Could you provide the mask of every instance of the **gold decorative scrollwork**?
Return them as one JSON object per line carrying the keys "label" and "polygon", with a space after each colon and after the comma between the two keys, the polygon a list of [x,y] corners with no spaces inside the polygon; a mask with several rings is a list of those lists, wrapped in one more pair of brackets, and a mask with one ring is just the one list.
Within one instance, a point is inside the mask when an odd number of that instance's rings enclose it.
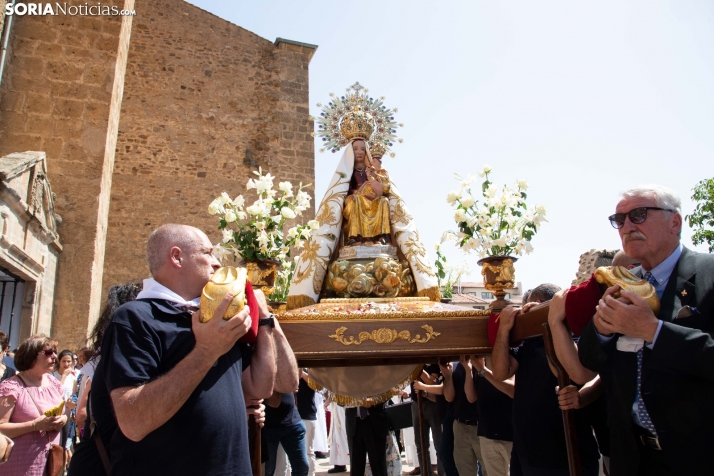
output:
{"label": "gold decorative scrollwork", "polygon": [[416,266],[417,270],[421,273],[434,277],[435,274],[430,265],[426,259],[426,250],[419,237],[418,232],[415,232],[413,236],[409,237],[404,243],[406,250],[404,253],[408,261]]}
{"label": "gold decorative scrollwork", "polygon": [[345,332],[348,328],[343,326],[336,329],[335,334],[327,336],[346,346],[353,345],[360,345],[367,340],[371,340],[379,344],[390,344],[399,339],[405,340],[412,344],[417,343],[425,343],[442,334],[436,331],[430,326],[425,324],[420,327],[426,332],[423,338],[419,333],[412,337],[408,330],[404,330],[399,332],[394,329],[382,328],[368,332],[360,332],[356,340],[354,336],[345,337]]}

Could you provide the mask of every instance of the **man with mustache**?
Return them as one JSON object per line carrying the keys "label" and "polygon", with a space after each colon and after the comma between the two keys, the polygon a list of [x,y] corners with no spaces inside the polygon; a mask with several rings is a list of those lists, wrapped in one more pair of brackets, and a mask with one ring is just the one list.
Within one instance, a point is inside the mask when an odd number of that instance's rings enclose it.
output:
{"label": "man with mustache", "polygon": [[714,256],[691,251],[680,244],[682,222],[679,197],[670,190],[655,184],[625,191],[609,221],[619,232],[625,253],[642,264],[632,273],[651,282],[660,297],[662,309],[656,317],[641,297],[623,290],[619,299],[612,296],[620,289],[617,285],[608,289],[598,304],[596,313],[580,339],[579,356],[583,365],[601,375],[610,406],[611,459],[610,464],[611,475],[710,475],[714,464],[714,406],[714,281]]}

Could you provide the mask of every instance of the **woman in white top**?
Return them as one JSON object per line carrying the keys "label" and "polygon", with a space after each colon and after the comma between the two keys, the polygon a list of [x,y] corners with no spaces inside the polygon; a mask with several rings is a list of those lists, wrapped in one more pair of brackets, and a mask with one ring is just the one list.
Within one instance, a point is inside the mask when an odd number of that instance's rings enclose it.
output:
{"label": "woman in white top", "polygon": [[[72,395],[76,394],[77,377],[78,371],[73,369],[73,352],[69,350],[62,350],[58,356],[57,360],[56,369],[52,375],[59,380],[62,387],[66,407],[72,411],[76,406],[76,402],[72,402]],[[68,438],[74,433],[72,431],[74,423],[73,419],[68,419],[62,430],[62,437],[61,441],[65,448],[66,454],[66,462],[68,465],[72,455],[70,450],[72,441]]]}

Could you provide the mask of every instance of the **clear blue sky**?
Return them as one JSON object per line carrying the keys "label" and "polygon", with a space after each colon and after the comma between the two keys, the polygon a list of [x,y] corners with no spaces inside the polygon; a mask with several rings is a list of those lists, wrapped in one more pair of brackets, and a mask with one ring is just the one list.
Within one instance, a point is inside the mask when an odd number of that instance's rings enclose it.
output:
{"label": "clear blue sky", "polygon": [[[444,230],[455,227],[445,196],[455,185],[453,173],[476,173],[486,163],[494,167],[493,179],[500,184],[522,178],[529,180],[529,202],[548,206],[548,221],[532,242],[536,250],[516,263],[516,277],[528,288],[546,281],[566,286],[574,278],[580,253],[595,248],[620,248],[618,235],[605,218],[613,212],[620,191],[646,182],[671,187],[683,197],[683,213],[692,212],[691,189],[700,179],[714,177],[714,2],[701,0],[675,1],[508,1],[373,1],[339,2],[332,0],[238,1],[192,0],[194,4],[270,40],[280,37],[320,45],[310,65],[310,99],[312,115],[318,115],[317,102],[326,102],[329,92],[340,92],[358,80],[375,94],[386,96],[389,107],[398,107],[404,143],[395,146],[396,158],[385,160],[385,166],[404,196],[434,260],[433,245]],[[318,153],[316,148],[316,188],[318,204],[336,165],[339,154]],[[470,261],[473,279],[481,280],[476,255],[466,256],[454,248],[446,248],[451,262]],[[685,226],[682,242],[691,247],[691,230]]]}

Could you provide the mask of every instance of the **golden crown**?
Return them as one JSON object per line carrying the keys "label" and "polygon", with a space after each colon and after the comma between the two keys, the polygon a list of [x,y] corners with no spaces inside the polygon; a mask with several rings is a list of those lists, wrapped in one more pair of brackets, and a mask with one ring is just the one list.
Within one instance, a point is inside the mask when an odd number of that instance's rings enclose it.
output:
{"label": "golden crown", "polygon": [[361,138],[368,141],[371,137],[374,130],[374,120],[371,114],[364,112],[359,105],[355,105],[352,111],[346,113],[343,118],[340,127],[340,131],[344,139],[348,142],[356,138]]}
{"label": "golden crown", "polygon": [[387,146],[384,144],[380,142],[370,143],[370,152],[372,157],[384,157],[387,153]]}
{"label": "golden crown", "polygon": [[322,139],[323,147],[320,152],[327,150],[335,153],[347,145],[352,139],[359,138],[382,144],[391,157],[395,156],[391,149],[394,142],[402,142],[402,139],[397,137],[397,128],[404,125],[396,122],[394,116],[398,109],[387,108],[384,104],[385,97],[370,97],[366,88],[357,82],[346,90],[346,94],[341,96],[330,93],[331,100],[325,105],[318,103],[321,112],[319,117],[309,117],[315,122],[318,129],[312,133],[313,137],[318,137]]}

